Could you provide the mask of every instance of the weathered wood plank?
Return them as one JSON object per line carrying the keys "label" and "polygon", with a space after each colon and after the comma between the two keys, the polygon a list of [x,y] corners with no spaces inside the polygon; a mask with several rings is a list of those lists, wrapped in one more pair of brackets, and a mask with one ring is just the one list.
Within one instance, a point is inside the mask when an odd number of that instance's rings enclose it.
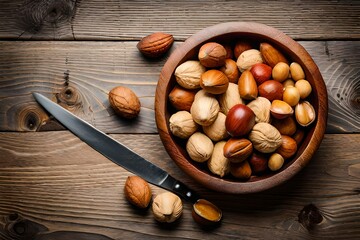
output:
{"label": "weathered wood plank", "polygon": [[260,0],[248,1],[223,1],[208,0],[194,1],[190,0],[182,1],[131,1],[111,0],[105,2],[101,0],[82,1],[66,0],[11,0],[2,0],[0,10],[0,38],[17,39],[106,40],[137,40],[151,32],[162,31],[173,34],[177,40],[183,40],[201,29],[221,22],[240,21],[251,21],[263,23],[277,28],[296,39],[360,39],[360,33],[360,5],[359,1],[313,1],[309,0],[297,1],[274,1],[270,3]]}
{"label": "weathered wood plank", "polygon": [[[136,48],[136,42],[12,42],[2,41],[0,45],[1,52],[0,57],[0,131],[28,131],[61,129],[61,126],[48,122],[48,117],[32,98],[31,92],[38,91],[58,102],[100,129],[108,133],[157,133],[154,115],[154,98],[157,81],[166,57],[158,61],[150,61],[142,57]],[[360,41],[332,41],[326,42],[318,41],[299,41],[307,49],[318,65],[328,88],[329,98],[329,116],[327,132],[335,133],[344,132],[360,132],[360,54]],[[109,106],[107,94],[110,89],[118,85],[124,85],[133,89],[140,98],[142,106],[139,118],[135,121],[125,121],[116,116]],[[171,49],[172,51],[182,43],[177,42]]]}
{"label": "weathered wood plank", "polygon": [[[360,150],[358,146],[360,134],[330,134],[326,135],[320,148],[308,166],[289,182],[277,188],[263,193],[237,196],[216,193],[203,188],[180,171],[167,155],[157,135],[113,135],[114,138],[122,142],[152,162],[162,167],[194,189],[221,207],[224,213],[224,219],[222,225],[214,231],[203,231],[192,221],[190,204],[185,203],[182,219],[175,225],[163,226],[156,223],[152,216],[150,208],[146,211],[137,211],[126,202],[122,192],[126,177],[132,174],[112,163],[67,131],[40,133],[0,133],[0,239],[31,239],[26,237],[33,233],[36,239],[105,239],[144,238],[148,239],[169,238],[216,239],[222,238],[231,239],[279,239],[311,239],[315,238],[330,239],[360,239],[360,221],[359,180]],[[151,185],[154,195],[164,191]]]}

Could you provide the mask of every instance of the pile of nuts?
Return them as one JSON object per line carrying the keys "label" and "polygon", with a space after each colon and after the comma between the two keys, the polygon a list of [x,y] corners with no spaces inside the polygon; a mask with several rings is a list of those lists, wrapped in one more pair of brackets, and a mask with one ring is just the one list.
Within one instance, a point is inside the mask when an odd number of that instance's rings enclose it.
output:
{"label": "pile of nuts", "polygon": [[307,98],[311,94],[312,88],[300,64],[289,61],[280,51],[270,44],[265,42],[261,43],[258,48],[254,47],[250,41],[237,41],[234,48],[227,44],[220,44],[216,42],[209,42],[202,45],[198,53],[197,60],[188,60],[179,65],[175,71],[176,85],[169,94],[169,101],[176,112],[172,114],[169,120],[169,126],[173,135],[186,140],[186,149],[189,156],[192,160],[201,163],[206,163],[210,171],[219,177],[230,176],[240,179],[246,180],[253,176],[259,176],[265,173],[281,169],[285,161],[292,158],[296,153],[305,133],[303,128],[310,125],[315,119],[315,110]]}

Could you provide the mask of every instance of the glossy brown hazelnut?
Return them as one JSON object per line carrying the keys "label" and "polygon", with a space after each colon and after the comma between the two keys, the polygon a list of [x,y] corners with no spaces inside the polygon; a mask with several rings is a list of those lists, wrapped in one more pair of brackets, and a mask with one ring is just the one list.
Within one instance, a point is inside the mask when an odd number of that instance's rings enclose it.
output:
{"label": "glossy brown hazelnut", "polygon": [[220,44],[215,42],[208,42],[201,46],[200,50],[199,48],[198,58],[200,62],[203,66],[211,68],[215,67],[219,67],[224,66],[227,53],[226,49]]}
{"label": "glossy brown hazelnut", "polygon": [[258,88],[255,80],[253,76],[249,70],[245,70],[241,75],[238,82],[238,87],[240,95],[241,99],[252,100],[258,97]]}
{"label": "glossy brown hazelnut", "polygon": [[290,136],[294,134],[296,132],[297,128],[296,120],[295,120],[293,116],[291,116],[283,119],[279,119],[273,118],[271,124],[276,128],[277,128],[282,135],[286,135]]}
{"label": "glossy brown hazelnut", "polygon": [[256,152],[253,152],[250,158],[249,159],[249,163],[251,167],[252,171],[252,173],[256,175],[260,175],[264,173],[268,168],[268,157],[266,157],[266,155]]}
{"label": "glossy brown hazelnut", "polygon": [[243,136],[249,133],[255,124],[255,114],[250,108],[243,104],[237,104],[230,109],[227,115],[225,122],[226,129],[228,133],[232,136]]}
{"label": "glossy brown hazelnut", "polygon": [[253,147],[251,142],[247,139],[243,138],[244,139],[234,138],[230,138],[226,143],[224,146],[224,156],[230,160],[232,162],[241,162],[248,158],[252,153],[253,151]]}
{"label": "glossy brown hazelnut", "polygon": [[288,136],[284,135],[282,135],[282,141],[280,147],[275,151],[278,153],[285,159],[287,159],[291,157],[296,153],[297,149],[297,145],[296,141],[292,138]]}
{"label": "glossy brown hazelnut", "polygon": [[238,82],[240,76],[240,72],[237,66],[235,61],[231,59],[226,59],[225,62],[224,66],[222,66],[219,70],[223,72],[227,77],[229,81],[229,82],[236,83]]}
{"label": "glossy brown hazelnut", "polygon": [[251,44],[249,43],[251,42],[243,41],[242,40],[237,42],[236,43],[234,47],[234,55],[236,59],[245,51],[253,48]]}
{"label": "glossy brown hazelnut", "polygon": [[252,74],[257,84],[260,85],[271,78],[272,73],[272,69],[270,66],[263,63],[257,63],[251,67],[250,71]]}
{"label": "glossy brown hazelnut", "polygon": [[236,178],[237,178],[245,180],[250,178],[252,173],[252,170],[250,166],[248,161],[242,161],[244,162],[234,163],[230,163],[230,173]]}
{"label": "glossy brown hazelnut", "polygon": [[283,95],[283,86],[280,82],[273,80],[268,80],[263,83],[258,87],[259,95],[266,98],[270,101],[277,100],[281,100]]}
{"label": "glossy brown hazelnut", "polygon": [[185,89],[179,86],[175,86],[169,94],[169,100],[172,106],[177,110],[182,111],[180,110],[190,111],[190,109],[195,97],[196,91]]}

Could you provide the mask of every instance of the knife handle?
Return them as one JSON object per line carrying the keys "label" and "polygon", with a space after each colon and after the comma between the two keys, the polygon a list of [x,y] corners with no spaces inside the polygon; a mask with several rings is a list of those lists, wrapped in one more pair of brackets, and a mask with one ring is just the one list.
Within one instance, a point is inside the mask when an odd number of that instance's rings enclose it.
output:
{"label": "knife handle", "polygon": [[166,179],[160,184],[160,187],[162,187],[171,191],[176,194],[181,196],[183,199],[188,201],[194,204],[195,203],[200,199],[199,195],[197,195],[194,191],[189,188],[183,183],[179,181],[172,177],[173,176],[168,175]]}

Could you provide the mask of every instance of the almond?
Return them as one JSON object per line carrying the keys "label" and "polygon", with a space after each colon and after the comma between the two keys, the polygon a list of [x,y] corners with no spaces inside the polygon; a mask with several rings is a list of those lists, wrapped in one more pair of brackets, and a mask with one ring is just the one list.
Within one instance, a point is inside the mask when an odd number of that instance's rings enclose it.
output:
{"label": "almond", "polygon": [[268,43],[261,43],[260,46],[260,51],[265,62],[273,68],[277,63],[282,62],[289,64],[288,63],[288,62],[284,55],[278,50]]}
{"label": "almond", "polygon": [[138,42],[137,47],[142,54],[147,57],[152,58],[156,58],[160,57],[166,53],[170,48],[174,41],[174,39],[172,35],[165,33],[160,32],[156,32],[156,33],[151,34],[141,39],[139,43]]}
{"label": "almond", "polygon": [[241,162],[243,161],[251,155],[253,151],[253,147],[251,141],[248,141],[250,140],[243,138],[245,139],[242,139],[232,138],[228,140],[224,146],[224,156],[230,160],[232,162]]}

